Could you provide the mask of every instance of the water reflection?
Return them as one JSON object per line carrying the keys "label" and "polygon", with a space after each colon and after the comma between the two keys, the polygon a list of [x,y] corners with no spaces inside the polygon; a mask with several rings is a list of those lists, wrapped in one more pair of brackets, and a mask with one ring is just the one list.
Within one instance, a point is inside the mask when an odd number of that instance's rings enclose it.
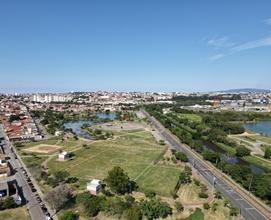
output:
{"label": "water reflection", "polygon": [[[93,125],[94,123],[93,119],[85,120],[81,119],[83,120],[75,120],[64,123],[64,128],[67,129],[72,129],[75,134],[79,137],[81,137],[87,139],[93,139],[93,137],[87,132],[81,129],[81,126],[84,124]],[[101,119],[107,119],[114,120],[116,116],[114,113],[97,113],[93,116],[96,116]]]}
{"label": "water reflection", "polygon": [[247,166],[250,168],[251,172],[256,174],[257,173],[263,173],[264,171],[264,170],[253,164],[251,164],[243,160],[242,159],[235,156],[230,155],[222,149],[218,147],[214,144],[207,142],[205,142],[204,145],[204,149],[208,149],[214,152],[216,152],[220,154],[220,158],[221,160],[231,164],[236,164],[240,165]]}

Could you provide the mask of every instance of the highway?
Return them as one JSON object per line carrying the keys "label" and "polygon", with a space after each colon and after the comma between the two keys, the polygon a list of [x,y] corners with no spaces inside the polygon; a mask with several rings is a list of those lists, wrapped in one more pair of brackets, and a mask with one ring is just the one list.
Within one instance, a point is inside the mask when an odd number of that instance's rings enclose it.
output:
{"label": "highway", "polygon": [[[0,132],[5,138],[4,143],[5,141],[4,147],[5,155],[10,158],[9,161],[12,167],[16,172],[14,176],[16,178],[18,185],[21,189],[24,196],[27,202],[26,205],[32,220],[44,220],[49,219],[46,216],[43,212],[36,198],[35,194],[37,194],[37,192],[32,192],[30,187],[24,174],[22,169],[23,165],[14,152],[12,152],[12,146],[10,142],[3,129],[2,125],[0,125]],[[30,175],[29,171],[27,175]],[[34,187],[37,189],[37,186]]]}
{"label": "highway", "polygon": [[255,198],[251,195],[252,199],[250,199],[250,195],[247,195],[241,191],[237,185],[233,186],[224,176],[214,169],[216,168],[210,169],[211,164],[210,166],[194,152],[191,149],[184,145],[173,135],[158,122],[155,118],[151,116],[145,111],[141,110],[142,114],[146,116],[155,130],[160,133],[161,137],[173,148],[186,154],[189,158],[189,162],[197,171],[203,178],[219,191],[221,192],[223,196],[229,198],[233,205],[240,208],[241,214],[245,219],[250,220],[264,220],[271,219],[271,212],[269,208],[265,206],[263,207],[256,202],[254,202]]}

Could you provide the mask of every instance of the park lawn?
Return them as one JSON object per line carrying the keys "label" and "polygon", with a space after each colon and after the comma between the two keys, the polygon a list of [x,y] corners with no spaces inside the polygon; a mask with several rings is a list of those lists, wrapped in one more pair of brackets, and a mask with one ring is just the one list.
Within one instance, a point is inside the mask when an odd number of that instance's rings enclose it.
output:
{"label": "park lawn", "polygon": [[29,155],[23,156],[21,156],[21,158],[27,167],[32,167],[39,166],[49,157],[47,156],[41,156],[34,154],[31,155],[30,153]]}
{"label": "park lawn", "polygon": [[180,173],[182,170],[182,168],[169,165],[153,165],[140,174],[139,175],[135,181],[136,181],[139,187],[139,191],[147,191],[151,190],[155,192],[159,195],[169,197],[173,191],[179,178]]}
{"label": "park lawn", "polygon": [[[61,170],[65,170],[69,172],[71,176],[79,178],[81,188],[85,187],[85,183],[93,178],[104,179],[107,175],[108,171],[112,169],[115,166],[119,166],[125,170],[131,179],[138,180],[139,187],[143,190],[146,188],[153,187],[152,189],[162,193],[165,189],[165,194],[169,195],[170,192],[174,187],[177,181],[180,171],[176,166],[163,166],[154,165],[154,161],[162,155],[166,147],[159,145],[150,132],[144,131],[138,131],[136,132],[123,132],[113,139],[91,142],[89,144],[89,149],[82,148],[74,152],[75,156],[72,160],[66,161],[58,161],[56,156],[51,159],[48,163],[49,171],[54,172]],[[144,176],[145,172],[147,172],[148,176]]]}
{"label": "park lawn", "polygon": [[204,214],[200,208],[196,208],[195,211],[188,217],[184,219],[186,220],[204,220]]}
{"label": "park lawn", "polygon": [[18,150],[21,150],[31,147],[41,144],[45,144],[52,145],[58,144],[56,143],[60,140],[62,140],[58,137],[53,137],[47,140],[36,141],[26,142],[19,142],[23,145],[21,147],[17,147]]}
{"label": "park lawn", "polygon": [[252,155],[248,156],[246,156],[242,158],[242,159],[259,167],[263,169],[267,172],[271,172],[271,162],[268,162],[256,156]]}
{"label": "park lawn", "polygon": [[236,149],[232,147],[226,145],[222,143],[216,143],[217,146],[231,155],[235,155],[236,153]]}
{"label": "park lawn", "polygon": [[18,207],[20,208],[9,209],[1,211],[0,212],[0,219],[3,220],[31,220],[31,219],[25,207]]}
{"label": "park lawn", "polygon": [[266,142],[267,144],[271,144],[271,137],[260,135],[255,135],[257,134],[253,135],[254,136],[251,135],[250,137],[255,139],[256,140],[263,141],[261,142]]}
{"label": "park lawn", "polygon": [[184,119],[188,119],[190,121],[199,123],[203,121],[202,120],[201,116],[196,114],[190,113],[178,113],[178,117]]}

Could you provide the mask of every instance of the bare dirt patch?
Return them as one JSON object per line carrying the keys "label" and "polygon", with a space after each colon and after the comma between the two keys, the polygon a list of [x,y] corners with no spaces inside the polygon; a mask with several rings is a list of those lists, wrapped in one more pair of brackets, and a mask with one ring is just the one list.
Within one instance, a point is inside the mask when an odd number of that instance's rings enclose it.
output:
{"label": "bare dirt patch", "polygon": [[94,126],[96,128],[103,129],[101,130],[114,131],[118,132],[123,131],[127,131],[140,130],[145,129],[145,125],[141,123],[133,122],[108,122],[110,123],[105,123]]}
{"label": "bare dirt patch", "polygon": [[62,146],[56,145],[40,144],[26,149],[25,150],[25,151],[37,153],[52,153],[57,151],[62,148]]}

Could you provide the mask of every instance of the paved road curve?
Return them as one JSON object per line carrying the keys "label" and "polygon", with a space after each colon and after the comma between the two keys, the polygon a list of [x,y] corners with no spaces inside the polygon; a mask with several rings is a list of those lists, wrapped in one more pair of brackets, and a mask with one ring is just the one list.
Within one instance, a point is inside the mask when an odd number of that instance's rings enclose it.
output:
{"label": "paved road curve", "polygon": [[233,188],[225,181],[221,179],[218,175],[214,174],[214,172],[210,171],[203,161],[194,155],[191,151],[191,149],[189,149],[174,138],[172,134],[169,133],[156,119],[152,117],[146,112],[142,110],[142,113],[150,120],[151,124],[170,145],[177,150],[185,153],[189,157],[189,161],[200,174],[204,178],[212,185],[215,185],[215,188],[221,192],[224,196],[230,199],[233,204],[241,210],[241,214],[245,219],[250,220],[265,220],[270,219],[261,213],[261,211],[246,200],[237,190]]}

